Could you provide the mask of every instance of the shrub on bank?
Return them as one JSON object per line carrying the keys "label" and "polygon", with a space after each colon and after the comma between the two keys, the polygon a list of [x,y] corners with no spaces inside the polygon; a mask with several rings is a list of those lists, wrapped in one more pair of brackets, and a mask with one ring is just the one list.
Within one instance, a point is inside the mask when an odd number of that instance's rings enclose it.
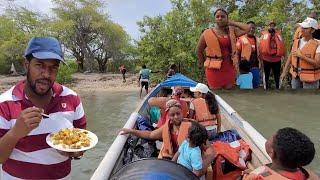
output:
{"label": "shrub on bank", "polygon": [[56,81],[62,84],[69,83],[72,81],[72,74],[76,72],[77,70],[77,65],[75,61],[71,60],[67,60],[67,65],[66,65],[63,63],[61,63],[59,68],[59,72],[57,76]]}

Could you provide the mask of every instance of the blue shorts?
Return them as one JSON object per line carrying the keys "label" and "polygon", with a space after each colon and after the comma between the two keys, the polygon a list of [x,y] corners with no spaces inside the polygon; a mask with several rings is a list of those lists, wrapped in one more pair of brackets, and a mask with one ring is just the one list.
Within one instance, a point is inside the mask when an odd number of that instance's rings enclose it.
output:
{"label": "blue shorts", "polygon": [[250,70],[253,76],[252,85],[253,83],[253,88],[258,88],[260,84],[260,71],[258,67],[252,67],[254,68],[250,68],[252,69]]}

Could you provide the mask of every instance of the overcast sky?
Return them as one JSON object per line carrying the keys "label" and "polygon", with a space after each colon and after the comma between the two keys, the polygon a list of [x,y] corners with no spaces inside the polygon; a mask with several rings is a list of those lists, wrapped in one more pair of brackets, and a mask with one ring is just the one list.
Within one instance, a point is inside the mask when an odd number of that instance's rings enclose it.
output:
{"label": "overcast sky", "polygon": [[[113,21],[123,26],[124,28],[131,37],[138,40],[140,34],[136,22],[142,19],[144,15],[151,16],[162,15],[169,11],[171,7],[170,0],[105,0],[107,3],[107,11],[111,17]],[[14,2],[27,8],[47,14],[51,12],[50,8],[54,7],[50,0],[14,0]],[[7,0],[0,0],[0,6],[2,6],[0,10],[3,9],[3,6],[8,5]]]}

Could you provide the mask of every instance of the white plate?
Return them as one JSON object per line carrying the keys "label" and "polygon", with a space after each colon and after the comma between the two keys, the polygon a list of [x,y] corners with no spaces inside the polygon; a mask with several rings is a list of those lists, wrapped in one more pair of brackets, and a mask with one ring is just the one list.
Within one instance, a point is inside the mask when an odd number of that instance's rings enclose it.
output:
{"label": "white plate", "polygon": [[68,152],[76,152],[88,150],[92,148],[96,145],[98,141],[98,137],[93,133],[87,130],[81,129],[80,129],[81,131],[86,132],[87,132],[87,136],[89,136],[90,140],[90,146],[86,147],[82,147],[79,149],[73,149],[61,147],[63,146],[60,144],[54,145],[51,138],[51,134],[55,134],[53,133],[52,133],[48,135],[47,134],[46,140],[47,144],[51,147],[61,151]]}

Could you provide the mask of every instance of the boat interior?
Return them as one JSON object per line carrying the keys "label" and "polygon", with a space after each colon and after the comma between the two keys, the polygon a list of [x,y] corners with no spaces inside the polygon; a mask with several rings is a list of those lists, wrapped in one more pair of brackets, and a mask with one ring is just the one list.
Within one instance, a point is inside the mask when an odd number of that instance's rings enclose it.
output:
{"label": "boat interior", "polygon": [[[220,109],[222,116],[222,121],[221,119],[222,127],[222,131],[233,129],[236,130],[243,140],[249,145],[252,152],[251,155],[251,160],[247,162],[247,167],[250,169],[254,169],[264,164],[270,163],[271,161],[265,150],[264,146],[265,140],[261,134],[254,129],[249,123],[245,121],[224,101],[220,97],[216,95],[216,98],[219,104]],[[146,97],[140,105],[135,111],[140,115],[149,118],[149,114],[150,106],[146,101],[151,97],[166,97],[171,95],[172,91],[170,88],[161,87],[158,91],[150,93],[150,96]],[[125,165],[125,160],[127,153],[125,152],[127,148],[123,148],[120,156],[119,157],[117,162],[112,171],[112,174],[116,172]],[[190,100],[189,95],[191,95],[189,88],[185,88],[185,96],[184,100]],[[157,144],[158,152],[160,146]],[[156,158],[157,154],[152,157]],[[137,128],[136,124],[133,128]],[[126,144],[130,143],[127,140]]]}

